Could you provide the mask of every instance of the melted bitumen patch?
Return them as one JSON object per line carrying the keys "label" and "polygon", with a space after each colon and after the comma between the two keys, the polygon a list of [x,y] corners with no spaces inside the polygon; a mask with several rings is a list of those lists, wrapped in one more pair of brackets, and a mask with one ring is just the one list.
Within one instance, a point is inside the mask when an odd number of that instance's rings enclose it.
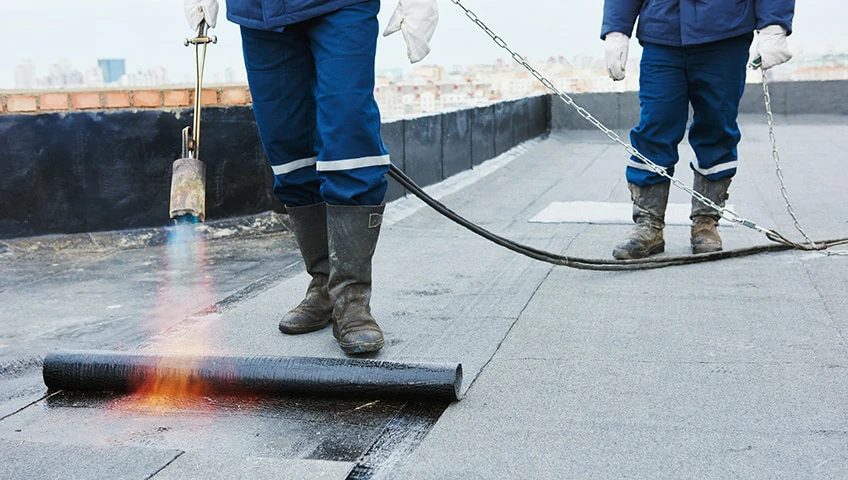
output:
{"label": "melted bitumen patch", "polygon": [[41,367],[43,360],[39,357],[30,357],[28,358],[20,358],[8,360],[0,360],[0,379],[11,379],[20,376],[25,373]]}
{"label": "melted bitumen patch", "polygon": [[[299,271],[300,263],[290,235],[266,235],[279,230],[274,216],[265,223],[248,222],[250,235],[233,225],[221,224],[203,234],[209,241],[205,259],[214,284],[227,295],[206,303],[190,298],[169,316],[167,324],[148,325],[145,321],[157,297],[161,266],[166,253],[163,236],[126,231],[115,239],[106,234],[75,237],[74,242],[56,237],[4,243],[7,253],[2,265],[12,274],[0,280],[0,290],[13,308],[5,311],[0,345],[0,440],[38,446],[62,448],[152,448],[232,457],[256,457],[323,460],[356,464],[350,478],[378,479],[404,460],[417,446],[448,405],[366,399],[204,397],[170,399],[163,405],[149,405],[138,395],[59,393],[47,398],[40,370],[44,353],[71,343],[79,348],[132,350],[157,344],[167,334],[190,328],[201,318],[233,309]],[[34,450],[30,461],[39,462],[39,452]]]}
{"label": "melted bitumen patch", "polygon": [[445,409],[448,404],[408,401],[326,399],[300,396],[264,398],[237,396],[152,398],[148,396],[100,393],[57,392],[42,401],[34,403],[0,422],[0,437],[25,442],[73,441],[76,445],[95,447],[149,447],[216,454],[356,462],[348,478],[359,480],[384,478],[417,447]]}
{"label": "melted bitumen patch", "polygon": [[[0,242],[0,255],[6,254],[18,256],[49,252],[65,252],[85,253],[148,248],[164,245],[168,242],[169,235],[176,227],[170,223],[166,226],[110,231],[90,232],[62,235],[49,235],[6,239]],[[288,232],[290,228],[284,223],[284,215],[271,211],[258,214],[232,218],[212,219],[196,226],[197,232],[209,240],[239,239]],[[193,222],[185,217],[187,223],[197,223],[195,218]]]}
{"label": "melted bitumen patch", "polygon": [[422,441],[449,404],[442,403],[409,402],[392,418],[365,454],[358,459],[357,463],[348,476],[346,480],[377,480],[385,478],[391,478],[391,472],[407,458]]}

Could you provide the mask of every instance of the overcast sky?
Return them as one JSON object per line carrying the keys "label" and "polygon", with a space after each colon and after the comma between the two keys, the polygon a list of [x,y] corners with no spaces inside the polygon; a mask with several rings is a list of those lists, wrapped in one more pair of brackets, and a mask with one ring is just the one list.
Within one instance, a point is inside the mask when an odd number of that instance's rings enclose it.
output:
{"label": "overcast sky", "polygon": [[[159,66],[167,67],[172,82],[190,77],[193,67],[192,51],[182,45],[182,40],[191,34],[183,17],[183,0],[0,0],[0,48],[4,52],[0,66],[0,88],[14,88],[14,67],[28,59],[35,63],[37,76],[45,76],[51,64],[66,61],[74,68],[82,70],[95,66],[97,58],[126,58],[128,71],[144,70]],[[586,55],[603,57],[603,45],[599,37],[603,0],[576,1],[560,0],[464,0],[464,4],[470,8],[511,46],[534,61],[556,55]],[[441,20],[432,45],[432,53],[424,62],[444,65],[490,63],[507,56],[449,0],[440,0]],[[834,50],[848,52],[847,4],[840,0],[799,0],[796,10],[795,32],[790,39],[794,51]],[[207,68],[211,74],[223,72],[227,66],[243,72],[238,28],[225,20],[225,6],[223,1],[218,27],[214,31],[220,42],[211,47]],[[397,35],[378,41],[377,68],[408,67],[402,36]],[[385,24],[396,4],[395,0],[385,0],[380,16],[381,26]]]}

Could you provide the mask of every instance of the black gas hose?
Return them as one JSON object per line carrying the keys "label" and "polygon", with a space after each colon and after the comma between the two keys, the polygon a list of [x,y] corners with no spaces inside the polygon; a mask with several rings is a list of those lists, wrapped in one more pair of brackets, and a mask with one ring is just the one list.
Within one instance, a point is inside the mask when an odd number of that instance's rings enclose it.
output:
{"label": "black gas hose", "polygon": [[[442,215],[461,226],[496,244],[520,254],[546,263],[580,269],[608,271],[653,269],[706,262],[770,252],[776,252],[802,248],[806,250],[811,250],[795,243],[785,241],[784,237],[774,232],[767,237],[777,243],[737,249],[691,255],[656,257],[628,260],[613,260],[591,259],[562,255],[534,248],[497,235],[469,221],[453,211],[429,195],[401,170],[394,165],[390,165],[389,175],[411,193]],[[816,251],[848,243],[848,237],[816,243]]]}

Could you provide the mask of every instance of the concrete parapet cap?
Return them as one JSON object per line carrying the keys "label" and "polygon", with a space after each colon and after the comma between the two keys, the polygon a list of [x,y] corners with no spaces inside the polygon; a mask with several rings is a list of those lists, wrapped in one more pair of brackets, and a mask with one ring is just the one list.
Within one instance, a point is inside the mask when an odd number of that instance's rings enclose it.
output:
{"label": "concrete parapet cap", "polygon": [[[0,90],[0,114],[31,114],[89,110],[154,109],[168,110],[190,107],[194,101],[195,89],[193,85],[171,85],[166,87],[145,87],[139,86],[128,88],[112,87],[68,89],[14,90]],[[202,105],[209,106],[251,105],[252,100],[248,87],[242,84],[204,86],[202,94]]]}

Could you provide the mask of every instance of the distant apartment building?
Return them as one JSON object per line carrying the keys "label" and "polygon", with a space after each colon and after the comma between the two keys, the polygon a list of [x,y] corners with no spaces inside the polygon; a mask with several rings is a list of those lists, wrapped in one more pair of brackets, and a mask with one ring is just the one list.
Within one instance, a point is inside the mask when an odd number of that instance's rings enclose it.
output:
{"label": "distant apartment building", "polygon": [[[768,70],[767,79],[772,82],[813,81],[842,80],[848,80],[848,53],[809,53],[799,52],[790,61],[773,69]],[[749,70],[746,82],[751,83],[760,83],[762,79],[761,72],[757,70]]]}
{"label": "distant apartment building", "polygon": [[837,54],[831,53],[813,57],[802,56],[785,65],[792,68],[785,76],[782,80],[789,81],[810,81],[833,80],[848,80],[848,53]]}
{"label": "distant apartment building", "polygon": [[[418,66],[405,76],[400,70],[378,72],[375,95],[384,117],[388,119],[458,108],[465,108],[492,102],[550,93],[549,89],[521,64],[499,60],[492,64],[447,68],[435,65]],[[528,62],[559,91],[568,95],[577,93],[635,91],[639,88],[639,58],[633,58],[627,63],[625,80],[613,82],[608,76],[604,60],[586,56],[567,59],[561,56],[538,62]],[[848,80],[848,53],[826,53],[806,54],[800,53],[790,62],[768,72],[769,81],[803,81]],[[748,70],[747,83],[760,83],[762,78],[760,70]]]}
{"label": "distant apartment building", "polygon": [[380,82],[375,89],[375,97],[380,107],[382,115],[385,119],[397,118],[424,113],[430,113],[488,103],[492,100],[491,84],[468,81],[463,81],[459,79],[436,82],[428,81],[423,82],[414,80],[396,82]]}
{"label": "distant apartment building", "polygon": [[[455,67],[449,71],[444,67],[435,65],[417,66],[410,75],[404,76],[395,71],[378,73],[375,95],[384,118],[389,119],[461,108],[536,95],[550,93],[549,89],[520,64],[509,64],[499,60],[496,64]],[[559,90],[568,94],[586,92],[634,90],[638,88],[638,61],[628,65],[628,77],[622,82],[612,82],[607,75],[604,63],[590,57],[578,57],[570,61],[554,57],[533,67]]]}
{"label": "distant apartment building", "polygon": [[67,62],[52,64],[48,71],[48,76],[38,79],[38,86],[44,88],[77,88],[87,86],[91,80],[96,79],[99,83],[99,70],[92,75],[93,71],[83,72],[79,71],[71,67]]}
{"label": "distant apartment building", "polygon": [[35,66],[32,61],[27,61],[16,66],[15,71],[15,88],[22,89],[31,89],[36,87],[36,81]]}

